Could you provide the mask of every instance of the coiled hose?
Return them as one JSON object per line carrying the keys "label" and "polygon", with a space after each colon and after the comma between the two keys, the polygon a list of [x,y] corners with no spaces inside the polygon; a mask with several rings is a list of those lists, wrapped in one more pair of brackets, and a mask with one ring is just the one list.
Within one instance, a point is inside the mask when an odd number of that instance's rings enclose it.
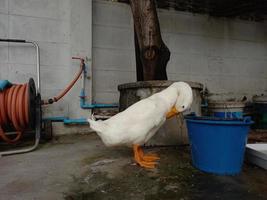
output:
{"label": "coiled hose", "polygon": [[[6,142],[10,144],[14,144],[15,143],[21,138],[22,134],[22,132],[26,130],[29,126],[29,84],[28,83],[24,84],[14,85],[7,89],[1,92],[0,93],[0,137]],[[7,136],[3,128],[10,127],[8,126],[12,125],[16,131],[16,137],[12,139]]]}
{"label": "coiled hose", "polygon": [[[10,144],[14,144],[18,142],[21,137],[23,132],[30,127],[32,127],[33,120],[30,120],[31,116],[30,115],[34,112],[30,109],[35,109],[34,100],[32,100],[29,93],[32,89],[29,83],[34,82],[31,79],[30,82],[25,84],[17,84],[12,86],[4,91],[0,92],[0,137],[6,142]],[[52,104],[52,103],[56,102],[60,99],[67,94],[77,81],[81,75],[84,69],[84,59],[74,57],[73,59],[77,59],[81,60],[80,67],[79,71],[71,82],[60,94],[55,97],[42,101],[42,105]],[[13,127],[16,131],[16,137],[11,139],[7,135],[4,130],[9,127]],[[34,89],[35,91],[35,86]]]}

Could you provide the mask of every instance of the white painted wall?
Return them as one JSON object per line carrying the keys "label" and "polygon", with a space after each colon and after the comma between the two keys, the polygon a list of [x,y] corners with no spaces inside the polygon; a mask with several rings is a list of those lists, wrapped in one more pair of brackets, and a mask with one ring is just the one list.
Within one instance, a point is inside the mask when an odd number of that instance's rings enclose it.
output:
{"label": "white painted wall", "polygon": [[93,3],[93,87],[93,96],[94,100],[102,103],[106,102],[110,103],[119,101],[119,93],[117,89],[118,84],[136,81],[135,64],[134,39],[133,25],[132,20],[130,7],[126,4],[99,0],[95,0]]}
{"label": "white painted wall", "polygon": [[[185,80],[199,82],[207,86],[212,93],[227,94],[231,93],[235,96],[246,95],[251,95],[262,92],[267,89],[267,23],[252,22],[246,21],[217,19],[206,16],[174,11],[162,10],[158,11],[163,38],[171,52],[171,58],[168,64],[167,70],[169,79],[174,80]],[[96,101],[117,102],[119,95],[117,88],[118,84],[135,81],[135,68],[133,27],[130,8],[128,5],[104,0],[95,0],[93,4],[93,61],[94,91],[93,95]]]}
{"label": "white painted wall", "polygon": [[[133,26],[129,5],[103,0],[94,0],[92,5],[92,0],[0,0],[0,38],[9,38],[28,39],[37,41],[40,46],[41,54],[42,97],[46,98],[56,95],[73,77],[79,66],[79,62],[73,62],[70,56],[80,56],[90,58],[93,52],[93,100],[100,103],[111,103],[118,102],[119,94],[117,90],[117,84],[136,81],[135,64]],[[163,38],[171,52],[171,59],[168,65],[168,73],[169,79],[194,81],[204,83],[213,93],[255,94],[263,92],[267,87],[267,30],[267,23],[260,23],[232,20],[220,20],[201,15],[163,10],[158,10]],[[9,44],[0,44],[0,79],[7,79],[13,82],[26,82],[30,76],[35,78],[35,65],[34,48],[29,46]],[[44,109],[46,116],[52,116],[63,115],[75,118],[89,115],[89,111],[79,109],[79,100],[80,84],[77,84],[71,92],[61,101]],[[86,81],[86,88],[89,103],[92,97],[91,79]],[[91,38],[93,30],[93,41]],[[87,64],[91,66],[90,60]]]}
{"label": "white painted wall", "polygon": [[[41,92],[44,99],[58,94],[73,78],[79,67],[79,61],[72,61],[71,56],[82,56],[91,59],[92,33],[92,0],[0,0],[0,38],[13,38],[30,40],[34,40],[39,44],[40,48],[41,76]],[[27,82],[29,77],[36,78],[35,67],[35,49],[28,45],[14,44],[12,43],[8,44],[0,43],[0,79],[7,79],[13,82],[22,83]],[[55,116],[84,117],[89,115],[89,111],[83,111],[79,106],[80,82],[74,88],[64,99],[59,102],[44,108],[44,112],[45,116]],[[87,93],[89,97],[89,103],[91,99],[91,81],[87,79]],[[90,61],[86,64],[91,65]]]}

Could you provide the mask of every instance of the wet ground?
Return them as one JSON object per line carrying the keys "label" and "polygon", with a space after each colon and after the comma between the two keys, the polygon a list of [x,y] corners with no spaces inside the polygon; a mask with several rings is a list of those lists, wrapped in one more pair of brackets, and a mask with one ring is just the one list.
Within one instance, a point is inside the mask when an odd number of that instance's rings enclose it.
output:
{"label": "wet ground", "polygon": [[132,159],[132,153],[131,149],[125,148],[110,149],[105,147],[96,135],[92,134],[91,135],[69,136],[62,137],[48,144],[42,145],[39,150],[28,154],[12,156],[0,158],[0,199],[64,199],[68,200],[83,199],[97,200],[105,199],[149,200],[176,199],[184,200],[195,199],[267,199],[267,171],[248,164],[244,165],[243,172],[237,176],[218,176],[204,173],[197,170],[191,166],[190,157],[190,153],[188,147],[155,148],[146,150],[156,152],[162,157],[156,170],[145,170],[135,165]]}

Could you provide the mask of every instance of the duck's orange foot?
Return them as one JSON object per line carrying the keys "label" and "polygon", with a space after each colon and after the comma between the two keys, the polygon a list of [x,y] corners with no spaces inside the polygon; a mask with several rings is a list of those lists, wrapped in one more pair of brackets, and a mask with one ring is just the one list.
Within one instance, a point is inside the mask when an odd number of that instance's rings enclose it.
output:
{"label": "duck's orange foot", "polygon": [[137,164],[141,166],[142,167],[149,169],[155,169],[156,167],[156,163],[151,161],[150,162],[148,161],[137,161],[136,159]]}
{"label": "duck's orange foot", "polygon": [[147,154],[143,156],[143,160],[148,161],[153,161],[160,160],[160,157],[155,154]]}
{"label": "duck's orange foot", "polygon": [[144,153],[139,145],[135,145],[133,146],[134,154],[134,158],[136,162],[137,163],[142,167],[150,169],[154,169],[156,166],[156,162],[154,161],[161,159],[155,154],[150,154],[144,155]]}

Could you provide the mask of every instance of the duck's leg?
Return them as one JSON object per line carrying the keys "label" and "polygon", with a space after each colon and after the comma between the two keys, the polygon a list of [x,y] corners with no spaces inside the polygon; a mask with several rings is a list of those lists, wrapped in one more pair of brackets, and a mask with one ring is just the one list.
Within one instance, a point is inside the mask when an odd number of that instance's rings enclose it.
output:
{"label": "duck's leg", "polygon": [[133,145],[134,157],[135,161],[142,167],[146,168],[151,169],[155,168],[155,164],[157,164],[151,160],[150,161],[146,160],[144,160],[144,154],[140,146],[141,145]]}
{"label": "duck's leg", "polygon": [[153,153],[149,153],[145,154],[144,153],[141,147],[139,149],[139,154],[144,161],[155,161],[160,159],[160,158],[157,154]]}
{"label": "duck's leg", "polygon": [[173,108],[166,114],[166,118],[168,119],[178,114],[180,112],[177,111],[175,107],[171,107]]}

